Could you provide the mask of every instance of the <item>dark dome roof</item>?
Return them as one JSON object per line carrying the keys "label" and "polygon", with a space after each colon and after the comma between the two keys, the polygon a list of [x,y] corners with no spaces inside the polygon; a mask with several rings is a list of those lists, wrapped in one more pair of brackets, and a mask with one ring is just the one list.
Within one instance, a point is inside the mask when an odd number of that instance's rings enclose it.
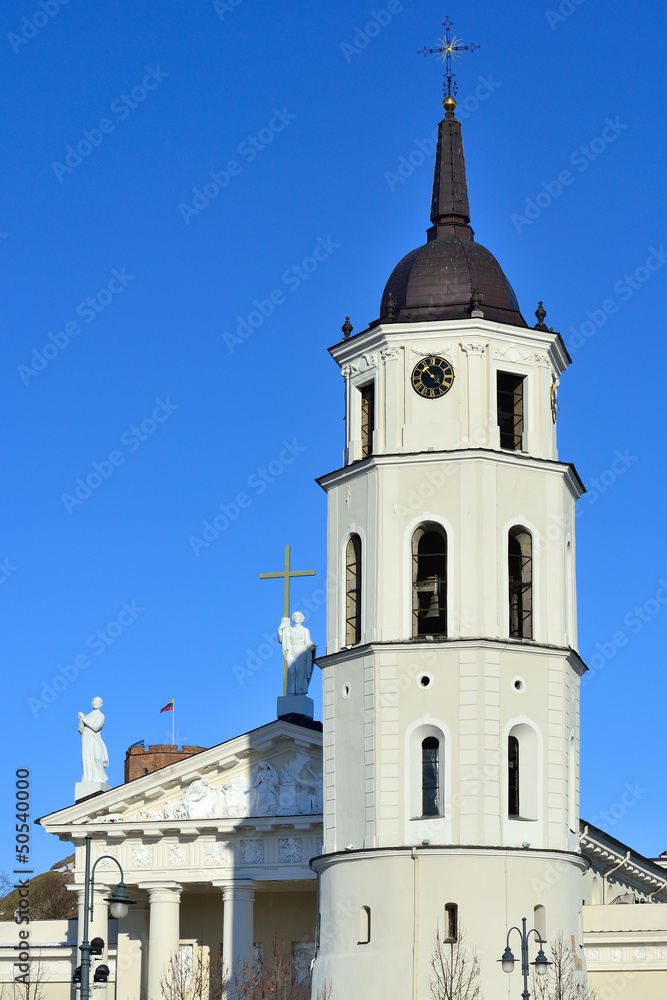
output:
{"label": "dark dome roof", "polygon": [[403,322],[413,322],[470,317],[471,301],[475,287],[481,297],[480,307],[485,319],[525,326],[515,293],[496,259],[485,247],[471,240],[452,236],[434,239],[408,253],[395,267],[385,287],[381,301],[380,318],[388,315],[387,304],[390,292],[395,302],[394,319]]}

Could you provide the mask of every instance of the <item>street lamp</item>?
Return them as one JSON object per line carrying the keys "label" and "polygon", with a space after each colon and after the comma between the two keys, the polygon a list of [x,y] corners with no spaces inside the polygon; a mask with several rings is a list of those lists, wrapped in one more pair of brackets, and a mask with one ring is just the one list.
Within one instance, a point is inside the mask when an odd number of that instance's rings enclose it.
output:
{"label": "street lamp", "polygon": [[[502,970],[508,974],[514,970],[515,958],[509,946],[509,939],[512,931],[516,931],[520,934],[521,942],[521,969],[524,980],[524,989],[522,993],[523,1000],[529,1000],[530,994],[528,990],[528,978],[531,963],[537,974],[542,976],[546,974],[551,963],[547,960],[542,948],[544,942],[536,929],[526,930],[527,924],[526,918],[522,918],[522,929],[513,926],[508,933],[505,951],[500,959]],[[535,935],[539,945],[538,953],[534,962],[529,963],[528,943],[531,934]]]}
{"label": "street lamp", "polygon": [[[80,946],[81,956],[81,964],[74,972],[73,983],[81,992],[81,1000],[90,1000],[91,996],[90,976],[91,968],[91,955],[99,955],[103,954],[104,942],[98,937],[89,942],[89,920],[92,920],[94,911],[94,875],[96,866],[103,860],[112,860],[120,870],[121,881],[111,895],[104,900],[110,904],[111,916],[118,919],[126,917],[130,905],[134,905],[127,892],[121,865],[116,859],[109,855],[103,855],[97,858],[91,869],[90,859],[92,838],[88,835],[85,839],[85,883],[83,940]],[[94,982],[106,983],[109,971],[107,966],[99,966],[95,973]]]}

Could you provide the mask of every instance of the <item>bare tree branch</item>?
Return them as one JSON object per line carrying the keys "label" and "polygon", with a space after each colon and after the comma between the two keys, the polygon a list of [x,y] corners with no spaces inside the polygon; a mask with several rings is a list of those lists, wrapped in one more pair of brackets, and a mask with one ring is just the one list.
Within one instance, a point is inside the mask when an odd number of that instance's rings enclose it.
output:
{"label": "bare tree branch", "polygon": [[567,944],[561,933],[557,938],[552,941],[549,948],[551,964],[546,975],[542,976],[536,975],[534,971],[532,977],[532,994],[535,1000],[596,1000],[596,994],[592,987],[582,980],[582,976],[575,967],[573,947]]}
{"label": "bare tree branch", "polygon": [[435,936],[431,962],[432,973],[429,985],[432,1000],[478,1000],[481,994],[479,962],[475,953],[468,950],[464,945],[465,932],[461,926],[457,940],[443,941],[438,931]]}

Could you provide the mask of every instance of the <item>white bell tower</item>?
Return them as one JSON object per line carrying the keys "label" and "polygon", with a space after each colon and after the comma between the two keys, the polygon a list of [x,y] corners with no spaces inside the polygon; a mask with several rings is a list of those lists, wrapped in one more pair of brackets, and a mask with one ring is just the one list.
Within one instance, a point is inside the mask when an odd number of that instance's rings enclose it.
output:
{"label": "white bell tower", "polygon": [[587,867],[578,850],[579,680],[585,668],[576,650],[574,503],[584,490],[573,466],[559,461],[556,446],[556,387],[570,360],[561,337],[546,326],[541,302],[535,327],[527,327],[509,282],[491,253],[473,240],[460,126],[450,98],[439,131],[428,242],[399,261],[384,290],[379,319],[357,335],[346,334],[331,350],[346,383],[346,465],[319,480],[328,495],[328,555],[330,588],[326,656],[320,659],[324,683],[325,825],[323,856],[312,861],[320,880],[319,938],[312,994],[330,984],[335,996],[427,1000],[434,934],[447,939],[465,932],[465,946],[477,951],[485,1000],[517,995],[517,976],[504,975],[499,962],[508,929],[525,917],[549,941],[562,934],[583,977],[581,874]]}

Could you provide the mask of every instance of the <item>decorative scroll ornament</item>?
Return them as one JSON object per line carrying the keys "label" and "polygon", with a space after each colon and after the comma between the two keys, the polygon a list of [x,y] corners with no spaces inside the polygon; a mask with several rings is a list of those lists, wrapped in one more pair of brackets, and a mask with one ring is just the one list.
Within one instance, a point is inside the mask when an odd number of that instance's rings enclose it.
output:
{"label": "decorative scroll ornament", "polygon": [[428,348],[420,348],[410,347],[410,353],[420,358],[435,356],[444,357],[452,363],[452,354],[450,345],[445,346],[433,346]]}
{"label": "decorative scroll ornament", "polygon": [[481,356],[484,352],[487,346],[486,343],[479,341],[471,341],[467,342],[461,342],[460,345],[461,349],[469,356]]}
{"label": "decorative scroll ornament", "polygon": [[381,354],[382,359],[386,362],[398,359],[400,355],[400,349],[396,348],[389,348],[382,351]]}
{"label": "decorative scroll ornament", "polygon": [[376,358],[375,354],[364,354],[356,363],[351,364],[351,370],[353,374],[362,373],[376,366]]}
{"label": "decorative scroll ornament", "polygon": [[496,347],[494,351],[494,357],[497,359],[503,359],[515,364],[530,364],[532,360],[531,354],[523,352],[513,345],[503,349]]}

